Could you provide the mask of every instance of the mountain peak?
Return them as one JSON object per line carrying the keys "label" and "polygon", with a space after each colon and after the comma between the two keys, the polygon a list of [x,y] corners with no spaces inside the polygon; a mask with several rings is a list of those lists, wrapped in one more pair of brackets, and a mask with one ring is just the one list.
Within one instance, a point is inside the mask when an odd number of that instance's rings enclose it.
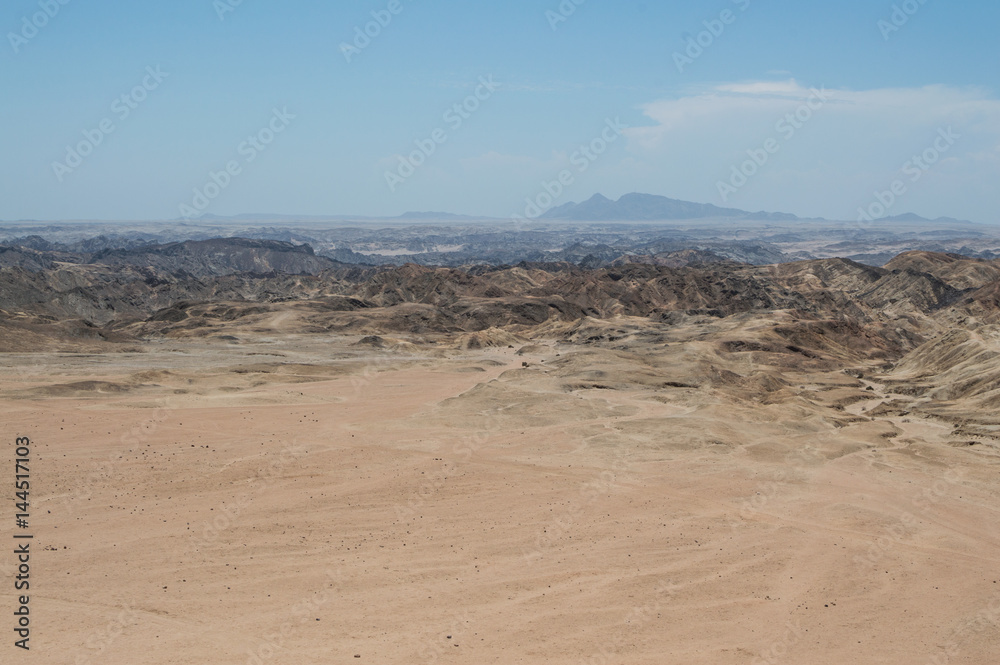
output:
{"label": "mountain peak", "polygon": [[644,221],[677,220],[709,218],[747,218],[769,220],[797,220],[796,216],[783,213],[753,213],[736,209],[722,208],[709,204],[688,202],[657,195],[633,192],[622,196],[615,202],[599,193],[580,204],[568,203],[549,210],[540,217],[547,219],[557,219],[579,221]]}
{"label": "mountain peak", "polygon": [[912,222],[917,223],[954,224],[973,224],[970,221],[957,219],[949,217],[939,217],[932,220],[911,212],[893,216],[889,216],[881,218],[875,221],[884,222]]}
{"label": "mountain peak", "polygon": [[399,219],[439,220],[451,219],[468,219],[468,216],[451,213],[428,211],[409,211],[397,217]]}

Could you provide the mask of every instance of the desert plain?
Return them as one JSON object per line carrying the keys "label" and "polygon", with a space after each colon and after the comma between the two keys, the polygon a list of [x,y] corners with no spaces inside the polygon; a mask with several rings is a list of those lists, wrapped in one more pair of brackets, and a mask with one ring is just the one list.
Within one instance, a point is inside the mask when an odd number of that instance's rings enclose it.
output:
{"label": "desert plain", "polygon": [[[514,269],[490,277],[491,289],[517,278],[519,301],[501,293],[448,300],[386,298],[386,284],[425,282],[441,271],[409,267],[380,273],[379,295],[366,291],[364,309],[332,296],[179,305],[88,338],[66,323],[22,313],[6,317],[0,405],[6,436],[32,439],[32,649],[21,662],[91,664],[393,663],[886,664],[995,663],[1000,643],[1000,532],[997,398],[1000,350],[993,263],[915,253],[882,270],[835,259],[761,268],[626,268],[599,276]],[[581,312],[523,320],[525,307],[559,292],[564,303],[593,299]],[[506,318],[466,327],[434,324],[443,311]],[[796,307],[779,301],[791,288],[803,299]],[[725,290],[728,278],[762,290]]]}

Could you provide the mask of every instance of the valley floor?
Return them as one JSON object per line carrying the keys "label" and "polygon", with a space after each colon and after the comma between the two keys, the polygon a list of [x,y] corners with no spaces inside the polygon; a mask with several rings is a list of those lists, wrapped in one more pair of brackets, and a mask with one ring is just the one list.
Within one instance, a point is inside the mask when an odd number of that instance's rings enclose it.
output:
{"label": "valley floor", "polygon": [[[735,344],[724,354],[716,342],[732,331],[679,330],[641,346],[566,343],[549,337],[463,349],[446,340],[371,339],[359,345],[360,336],[239,334],[240,344],[218,339],[164,339],[114,353],[6,354],[0,404],[7,439],[28,435],[34,443],[32,474],[32,662],[125,664],[364,663],[627,663],[657,665],[995,663],[1000,641],[1000,456],[989,426],[927,413],[875,367],[832,368],[782,361],[783,356]],[[3,556],[5,578],[12,574],[12,557]],[[14,521],[9,502],[2,520]]]}

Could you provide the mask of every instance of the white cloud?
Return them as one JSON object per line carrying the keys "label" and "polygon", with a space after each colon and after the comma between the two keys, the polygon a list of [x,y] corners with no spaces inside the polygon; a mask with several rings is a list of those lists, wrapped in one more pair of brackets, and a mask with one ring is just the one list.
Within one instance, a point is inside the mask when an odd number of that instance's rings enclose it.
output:
{"label": "white cloud", "polygon": [[[749,209],[787,210],[803,214],[845,218],[872,196],[873,191],[889,186],[907,160],[932,146],[939,130],[950,128],[961,137],[935,165],[930,176],[913,186],[897,211],[923,205],[919,213],[976,216],[993,215],[998,201],[991,186],[972,191],[970,183],[995,182],[1000,176],[994,147],[1000,139],[1000,101],[981,88],[935,85],[916,88],[891,88],[859,91],[808,86],[790,80],[725,83],[690,91],[679,98],[649,102],[640,108],[651,124],[626,130],[628,149],[636,162],[621,167],[621,176],[636,181],[633,188],[721,203],[717,185],[749,157],[747,151],[760,149],[768,139],[775,139],[780,148],[726,204]],[[818,104],[817,88],[827,100]]]}

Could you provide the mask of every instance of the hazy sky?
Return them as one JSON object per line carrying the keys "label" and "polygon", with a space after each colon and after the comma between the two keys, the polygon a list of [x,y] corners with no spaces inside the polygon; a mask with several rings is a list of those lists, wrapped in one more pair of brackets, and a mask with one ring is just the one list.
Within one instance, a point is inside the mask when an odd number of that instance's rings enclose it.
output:
{"label": "hazy sky", "polygon": [[613,197],[636,191],[731,207],[851,220],[868,213],[944,215],[997,223],[1000,186],[1000,4],[993,0],[836,0],[720,0],[688,2],[366,0],[354,2],[238,0],[7,0],[0,11],[0,136],[0,219],[163,219],[204,212],[221,215],[255,212],[389,216],[416,209],[505,217],[524,213],[529,199],[546,208],[600,193]]}

